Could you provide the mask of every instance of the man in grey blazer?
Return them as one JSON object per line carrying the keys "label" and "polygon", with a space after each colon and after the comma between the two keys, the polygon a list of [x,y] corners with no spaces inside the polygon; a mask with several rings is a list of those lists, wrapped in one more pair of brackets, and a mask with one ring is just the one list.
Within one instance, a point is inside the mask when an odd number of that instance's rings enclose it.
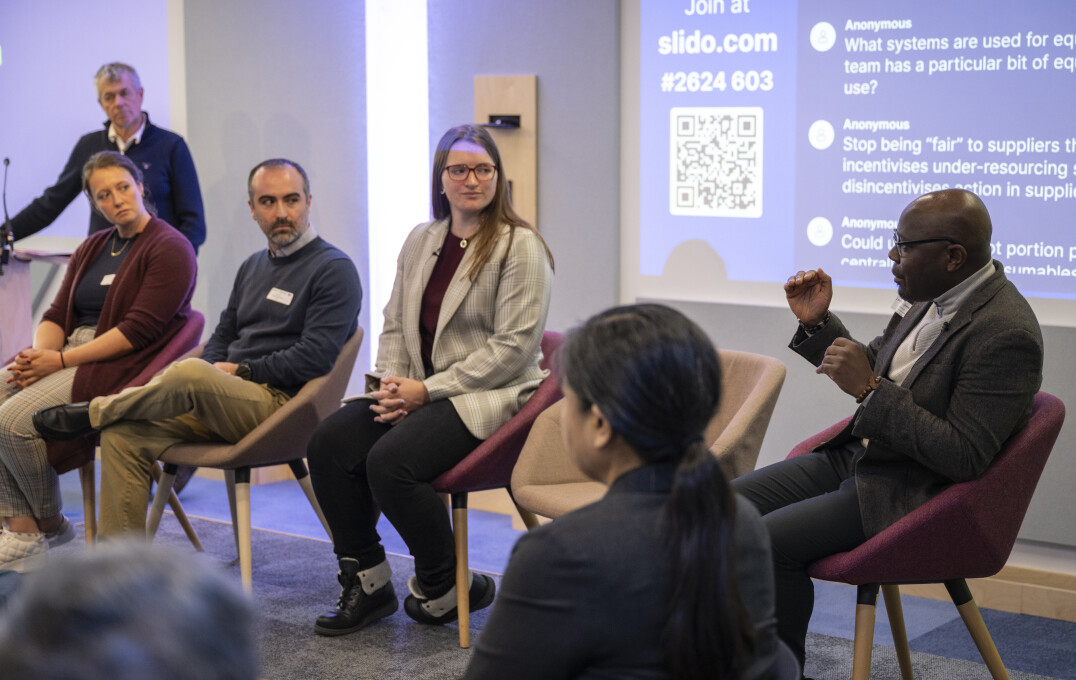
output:
{"label": "man in grey blazer", "polygon": [[952,484],[981,476],[1008,437],[1027,422],[1042,373],[1042,336],[1033,311],[990,254],[991,220],[982,200],[968,191],[952,189],[922,195],[902,211],[889,255],[901,302],[883,334],[866,345],[854,341],[837,316],[829,313],[833,282],[821,269],[798,273],[785,284],[786,299],[800,323],[790,346],[860,404],[851,422],[835,437],[804,456],[776,463],[735,480],[733,486],[759,508],[770,531],[774,556],[779,634],[803,662],[806,633],[813,606],[813,588],[805,568],[819,558],[854,548]]}

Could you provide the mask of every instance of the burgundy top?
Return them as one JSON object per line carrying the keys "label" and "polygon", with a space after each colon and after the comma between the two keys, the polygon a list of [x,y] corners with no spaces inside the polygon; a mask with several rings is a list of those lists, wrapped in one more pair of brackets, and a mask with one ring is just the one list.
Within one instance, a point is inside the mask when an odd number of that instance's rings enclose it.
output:
{"label": "burgundy top", "polygon": [[426,377],[434,373],[432,361],[432,348],[435,336],[442,302],[445,294],[466,252],[466,246],[470,244],[467,239],[462,239],[454,235],[449,229],[432,273],[423,294],[420,316],[421,353]]}
{"label": "burgundy top", "polygon": [[[72,401],[77,402],[117,392],[138,375],[185,324],[190,314],[190,304],[195,284],[197,265],[192,246],[185,236],[158,218],[152,218],[138,238],[130,244],[128,254],[110,286],[97,324],[96,336],[116,327],[134,347],[130,353],[109,360],[81,365],[76,371],[72,388]],[[73,297],[77,285],[94,260],[111,241],[114,228],[91,234],[75,251],[68,264],[63,284],[43,319],[59,325],[67,337],[78,324]],[[92,456],[92,443],[85,438],[72,442],[49,442],[49,461],[58,469],[71,464],[70,457],[80,458],[87,443]]]}

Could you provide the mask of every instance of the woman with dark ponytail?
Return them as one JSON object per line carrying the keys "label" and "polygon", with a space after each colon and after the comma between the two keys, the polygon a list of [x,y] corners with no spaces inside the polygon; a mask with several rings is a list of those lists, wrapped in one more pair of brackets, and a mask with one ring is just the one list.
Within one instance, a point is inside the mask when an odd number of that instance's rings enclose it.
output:
{"label": "woman with dark ponytail", "polygon": [[517,544],[492,613],[479,640],[466,678],[698,678],[739,680],[770,677],[776,654],[772,575],[767,534],[756,511],[733,494],[717,461],[703,442],[703,432],[718,407],[721,365],[714,347],[702,330],[680,313],[661,305],[635,305],[603,311],[569,334],[559,356],[559,377],[565,396],[561,418],[565,444],[576,464],[590,477],[611,486],[605,498],[525,535]]}

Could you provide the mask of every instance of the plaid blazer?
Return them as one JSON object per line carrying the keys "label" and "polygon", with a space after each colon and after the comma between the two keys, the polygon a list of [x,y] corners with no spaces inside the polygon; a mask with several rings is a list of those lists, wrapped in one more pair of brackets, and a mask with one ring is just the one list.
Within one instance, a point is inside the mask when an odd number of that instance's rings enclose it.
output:
{"label": "plaid blazer", "polygon": [[394,286],[385,310],[375,369],[378,376],[397,375],[423,381],[432,400],[450,399],[470,433],[484,440],[517,413],[548,372],[538,367],[542,357],[540,346],[549,306],[553,273],[540,237],[530,230],[517,228],[508,252],[509,227],[505,225],[487,263],[472,282],[468,274],[475,249],[468,249],[443,298],[431,353],[434,373],[425,378],[421,355],[420,320],[422,297],[449,228],[448,219],[418,225],[408,236],[399,255]]}

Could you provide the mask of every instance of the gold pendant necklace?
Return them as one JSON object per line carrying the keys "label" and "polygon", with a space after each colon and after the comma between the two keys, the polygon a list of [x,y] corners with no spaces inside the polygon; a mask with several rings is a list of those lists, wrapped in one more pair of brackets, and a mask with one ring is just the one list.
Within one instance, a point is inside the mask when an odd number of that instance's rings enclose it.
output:
{"label": "gold pendant necklace", "polygon": [[112,257],[116,257],[123,253],[126,248],[130,243],[134,237],[125,240],[124,245],[118,250],[120,251],[115,251],[115,245],[117,238],[118,232],[114,234],[113,242],[110,246],[110,254]]}
{"label": "gold pendant necklace", "polygon": [[460,240],[460,247],[461,249],[465,249],[467,247],[468,243],[468,239],[464,238]]}

